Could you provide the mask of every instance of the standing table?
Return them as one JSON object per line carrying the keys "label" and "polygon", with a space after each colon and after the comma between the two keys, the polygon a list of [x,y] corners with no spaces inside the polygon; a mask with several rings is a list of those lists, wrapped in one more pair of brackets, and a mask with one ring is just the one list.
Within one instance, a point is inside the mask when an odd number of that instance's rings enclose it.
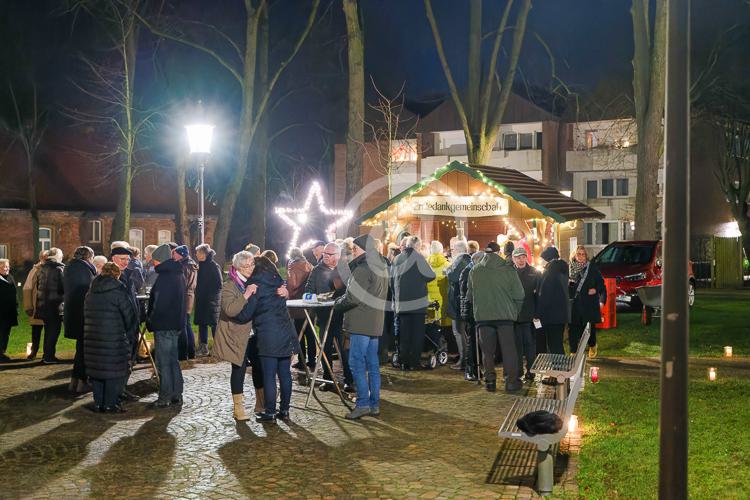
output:
{"label": "standing table", "polygon": [[[320,339],[316,335],[314,336],[318,349],[315,366],[312,375],[304,362],[303,365],[310,385],[305,403],[306,409],[313,393],[317,382],[332,383],[343,404],[350,409],[351,408],[338,383],[336,377],[332,375],[333,380],[328,380],[322,377],[318,377],[318,373],[322,365],[321,361],[325,363],[328,368],[330,373],[333,375],[333,369],[332,364],[325,354],[323,347],[328,337],[333,315],[333,309],[334,301],[313,302],[300,299],[287,301],[287,307],[291,309],[302,309],[305,315],[305,320],[298,335],[298,340],[301,341],[308,324],[314,329],[315,325],[310,315],[311,310],[316,310],[328,309],[328,317],[325,323],[325,328]],[[340,360],[343,362],[342,352],[335,337],[333,343]]]}
{"label": "standing table", "polygon": [[[147,331],[145,323],[139,325],[138,332],[137,346],[142,347],[147,354],[153,370],[153,374],[156,380],[158,386],[160,383],[159,373],[154,361],[146,336]],[[143,301],[146,305],[146,310],[149,296],[147,293],[143,295],[137,295],[136,297],[139,302]]]}

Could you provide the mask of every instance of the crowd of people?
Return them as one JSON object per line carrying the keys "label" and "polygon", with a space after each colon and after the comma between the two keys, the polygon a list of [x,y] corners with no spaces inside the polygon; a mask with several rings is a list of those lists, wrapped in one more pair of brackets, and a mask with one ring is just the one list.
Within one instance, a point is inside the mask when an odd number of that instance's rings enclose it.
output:
{"label": "crowd of people", "polygon": [[[109,257],[96,256],[90,247],[78,247],[66,266],[57,247],[42,252],[23,285],[23,306],[32,327],[30,359],[36,358],[44,331],[42,363],[57,363],[55,347],[63,324],[65,337],[77,340],[69,389],[76,393],[94,392],[93,411],[112,413],[125,412],[124,402],[138,398],[127,390],[127,381],[139,356],[141,324],[154,334],[154,356],[160,380],[158,398],[149,407],[157,409],[183,405],[182,360],[211,355],[231,364],[230,385],[235,420],[246,421],[244,380],[249,366],[255,391],[254,416],[259,423],[289,418],[293,370],[313,371],[320,357],[317,335],[328,329],[320,390],[333,390],[335,358],[341,365],[344,392],[356,393],[356,407],[345,416],[350,419],[380,415],[380,367],[397,350],[398,369],[410,371],[430,368],[423,361],[426,324],[436,325],[458,353],[451,368],[463,371],[465,380],[476,381],[482,374],[487,391],[497,391],[496,363],[501,360],[504,391],[514,393],[535,376],[529,371],[539,352],[564,353],[564,330],[569,330],[569,352],[575,352],[586,325],[590,323],[589,356],[596,356],[595,324],[600,321],[600,305],[606,298],[603,278],[581,245],[567,263],[555,247],[542,250],[543,270],[531,266],[528,246],[508,240],[502,248],[493,240],[482,247],[476,242],[454,237],[446,249],[439,241],[424,242],[417,236],[403,233],[396,244],[384,245],[369,235],[328,242],[318,241],[308,249],[291,248],[283,277],[276,253],[251,244],[233,256],[225,277],[211,247],[203,243],[194,249],[194,261],[187,246],[172,243],[146,246],[142,261],[138,250],[121,241],[112,243]],[[0,351],[4,359],[11,329],[18,323],[15,284],[7,260],[0,260]],[[299,309],[288,309],[287,302],[309,293],[335,302],[331,308],[317,308],[311,325]],[[191,324],[198,326],[197,346]],[[214,342],[209,352],[209,330]]]}

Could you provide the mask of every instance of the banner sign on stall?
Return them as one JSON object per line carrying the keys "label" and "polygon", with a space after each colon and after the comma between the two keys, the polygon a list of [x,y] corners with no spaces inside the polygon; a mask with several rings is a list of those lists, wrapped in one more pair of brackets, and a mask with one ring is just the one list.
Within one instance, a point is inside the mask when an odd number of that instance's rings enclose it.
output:
{"label": "banner sign on stall", "polygon": [[482,196],[446,196],[436,195],[434,196],[426,196],[412,197],[408,208],[415,215],[444,216],[467,218],[509,215],[509,203],[507,199],[502,197]]}

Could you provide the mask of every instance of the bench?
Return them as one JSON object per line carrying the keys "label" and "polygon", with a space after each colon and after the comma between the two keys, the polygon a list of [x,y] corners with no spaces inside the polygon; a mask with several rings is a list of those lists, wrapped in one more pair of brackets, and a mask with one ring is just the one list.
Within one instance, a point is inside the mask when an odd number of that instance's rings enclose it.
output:
{"label": "bench", "polygon": [[[539,495],[543,495],[551,493],[554,481],[554,457],[558,446],[567,433],[570,418],[582,386],[583,378],[579,371],[574,377],[571,390],[566,399],[524,398],[518,398],[509,411],[498,431],[498,437],[518,440],[534,444],[537,448],[537,486]],[[554,434],[544,434],[529,436],[519,429],[516,424],[517,420],[528,413],[540,410],[545,410],[556,414],[562,419],[563,425],[560,431]]]}
{"label": "bench", "polygon": [[590,325],[587,324],[579,343],[576,353],[568,355],[543,353],[537,355],[530,370],[531,373],[538,374],[544,377],[555,377],[558,383],[556,387],[556,398],[561,401],[567,397],[567,392],[568,381],[575,375],[583,372],[583,364],[585,361],[587,344],[590,334]]}

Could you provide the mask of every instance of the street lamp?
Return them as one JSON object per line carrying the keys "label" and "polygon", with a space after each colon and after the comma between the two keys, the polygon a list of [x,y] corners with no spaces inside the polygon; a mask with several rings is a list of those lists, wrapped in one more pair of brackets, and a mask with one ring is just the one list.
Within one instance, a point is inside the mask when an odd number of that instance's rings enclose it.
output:
{"label": "street lamp", "polygon": [[205,224],[204,201],[204,171],[207,158],[210,153],[214,127],[213,125],[203,124],[193,124],[186,126],[190,151],[191,154],[200,154],[200,212],[199,223],[201,238],[201,244],[205,243]]}

